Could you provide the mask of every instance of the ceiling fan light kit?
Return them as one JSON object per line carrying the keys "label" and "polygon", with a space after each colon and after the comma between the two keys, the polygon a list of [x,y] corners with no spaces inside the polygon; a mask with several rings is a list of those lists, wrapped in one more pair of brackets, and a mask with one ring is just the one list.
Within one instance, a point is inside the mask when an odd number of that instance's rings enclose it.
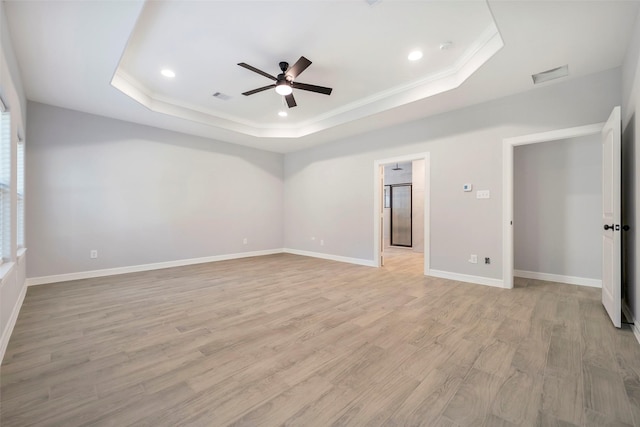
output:
{"label": "ceiling fan light kit", "polygon": [[281,73],[276,77],[245,63],[239,63],[238,65],[249,70],[275,81],[276,83],[242,93],[247,96],[273,88],[279,94],[283,96],[289,108],[295,107],[297,104],[293,96],[293,88],[327,95],[332,93],[332,88],[325,87],[295,82],[294,79],[311,65],[310,61],[302,55],[299,60],[291,67],[284,61],[279,63]]}
{"label": "ceiling fan light kit", "polygon": [[290,94],[294,91],[290,85],[286,80],[281,80],[283,81],[279,81],[276,85],[275,91],[279,94],[283,96],[285,96]]}

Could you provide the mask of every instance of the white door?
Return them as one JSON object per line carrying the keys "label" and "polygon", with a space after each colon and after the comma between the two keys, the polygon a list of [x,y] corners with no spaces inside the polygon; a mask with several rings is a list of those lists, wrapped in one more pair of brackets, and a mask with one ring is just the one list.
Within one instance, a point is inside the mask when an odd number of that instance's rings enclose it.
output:
{"label": "white door", "polygon": [[613,323],[617,328],[621,327],[621,217],[621,119],[620,106],[614,108],[602,131],[603,154],[602,177],[602,192],[603,196],[602,211],[602,237],[603,247],[602,290],[602,302]]}

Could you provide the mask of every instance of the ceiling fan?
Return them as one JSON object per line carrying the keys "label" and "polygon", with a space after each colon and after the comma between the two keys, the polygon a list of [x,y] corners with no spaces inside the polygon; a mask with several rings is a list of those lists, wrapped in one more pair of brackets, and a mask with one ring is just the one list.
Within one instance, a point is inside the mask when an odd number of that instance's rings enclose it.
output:
{"label": "ceiling fan", "polygon": [[280,62],[279,67],[282,72],[276,77],[245,63],[239,63],[238,65],[275,81],[276,83],[242,93],[247,96],[273,88],[275,89],[277,93],[284,96],[289,108],[295,107],[297,105],[293,95],[293,89],[297,89],[309,91],[327,95],[331,95],[332,88],[325,87],[302,83],[295,82],[294,79],[313,63],[303,56],[290,68],[288,62]]}

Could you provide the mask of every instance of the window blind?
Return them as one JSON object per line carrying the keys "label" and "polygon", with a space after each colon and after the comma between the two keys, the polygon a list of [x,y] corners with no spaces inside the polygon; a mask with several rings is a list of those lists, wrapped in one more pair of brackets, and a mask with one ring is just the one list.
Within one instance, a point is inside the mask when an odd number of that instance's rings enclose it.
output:
{"label": "window blind", "polygon": [[11,152],[11,137],[10,114],[2,108],[0,111],[0,263],[9,257],[10,245],[10,198]]}
{"label": "window blind", "polygon": [[25,238],[24,233],[25,225],[25,217],[24,194],[25,185],[24,181],[25,163],[24,153],[25,151],[25,145],[20,136],[17,147],[17,163],[16,167],[17,177],[17,233],[17,248],[25,248]]}

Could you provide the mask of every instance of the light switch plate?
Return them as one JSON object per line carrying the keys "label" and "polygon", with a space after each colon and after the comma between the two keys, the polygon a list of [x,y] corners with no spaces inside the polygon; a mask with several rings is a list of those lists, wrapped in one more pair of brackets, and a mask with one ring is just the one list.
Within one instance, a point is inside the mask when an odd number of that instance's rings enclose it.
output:
{"label": "light switch plate", "polygon": [[463,184],[463,191],[466,192],[471,192],[473,187],[472,184]]}
{"label": "light switch plate", "polygon": [[477,200],[478,199],[489,199],[490,197],[490,190],[478,190],[476,193]]}

